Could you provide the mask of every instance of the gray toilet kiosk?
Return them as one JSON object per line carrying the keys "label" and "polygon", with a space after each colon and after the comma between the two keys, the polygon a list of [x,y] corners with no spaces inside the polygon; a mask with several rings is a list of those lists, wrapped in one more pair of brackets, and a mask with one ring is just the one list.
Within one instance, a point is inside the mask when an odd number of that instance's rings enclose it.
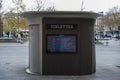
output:
{"label": "gray toilet kiosk", "polygon": [[43,11],[39,12],[26,12],[21,15],[26,18],[28,20],[30,31],[29,53],[29,66],[27,70],[25,70],[29,73],[33,74],[50,75],[80,75],[91,74],[95,72],[96,70],[95,50],[94,35],[94,26],[95,20],[98,16],[98,14],[93,12],[87,12],[73,11],[75,12],[69,11],[56,11],[52,12],[48,11]]}

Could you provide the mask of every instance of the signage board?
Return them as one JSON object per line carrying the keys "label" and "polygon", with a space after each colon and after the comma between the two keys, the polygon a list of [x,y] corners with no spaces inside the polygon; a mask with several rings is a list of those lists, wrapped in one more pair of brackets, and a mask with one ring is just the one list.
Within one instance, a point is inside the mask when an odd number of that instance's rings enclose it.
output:
{"label": "signage board", "polygon": [[76,52],[76,46],[77,48],[76,43],[76,36],[74,35],[48,35],[47,38],[47,52],[51,53],[55,53],[53,52],[57,53],[61,53],[64,52],[62,53],[66,52],[70,52],[68,53],[74,52],[72,53]]}
{"label": "signage board", "polygon": [[46,24],[46,30],[75,30],[79,27],[78,26],[77,24]]}

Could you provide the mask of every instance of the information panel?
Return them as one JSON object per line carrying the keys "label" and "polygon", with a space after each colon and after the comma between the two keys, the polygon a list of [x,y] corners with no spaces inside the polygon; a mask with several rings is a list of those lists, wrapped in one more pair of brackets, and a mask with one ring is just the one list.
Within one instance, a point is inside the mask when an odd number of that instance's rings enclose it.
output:
{"label": "information panel", "polygon": [[47,35],[47,52],[52,53],[57,52],[55,53],[69,52],[74,52],[72,53],[76,52],[76,36],[74,35]]}

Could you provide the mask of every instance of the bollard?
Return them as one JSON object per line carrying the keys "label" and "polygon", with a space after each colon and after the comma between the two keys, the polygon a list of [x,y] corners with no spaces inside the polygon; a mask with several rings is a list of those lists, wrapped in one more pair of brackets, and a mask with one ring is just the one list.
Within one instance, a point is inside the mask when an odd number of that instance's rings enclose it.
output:
{"label": "bollard", "polygon": [[106,46],[108,46],[109,42],[108,43],[108,39],[106,39]]}

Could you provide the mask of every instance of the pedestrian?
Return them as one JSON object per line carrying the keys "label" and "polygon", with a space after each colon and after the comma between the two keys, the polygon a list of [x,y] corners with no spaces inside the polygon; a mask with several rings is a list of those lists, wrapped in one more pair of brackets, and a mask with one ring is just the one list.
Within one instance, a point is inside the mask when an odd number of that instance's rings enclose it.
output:
{"label": "pedestrian", "polygon": [[9,32],[6,33],[8,38],[9,38]]}
{"label": "pedestrian", "polygon": [[12,34],[14,39],[15,37],[16,39],[16,33],[14,32]]}
{"label": "pedestrian", "polygon": [[23,43],[22,38],[21,40],[21,35],[22,34],[18,33],[17,42],[19,43]]}
{"label": "pedestrian", "polygon": [[23,32],[20,32],[20,35],[22,39],[23,37]]}

